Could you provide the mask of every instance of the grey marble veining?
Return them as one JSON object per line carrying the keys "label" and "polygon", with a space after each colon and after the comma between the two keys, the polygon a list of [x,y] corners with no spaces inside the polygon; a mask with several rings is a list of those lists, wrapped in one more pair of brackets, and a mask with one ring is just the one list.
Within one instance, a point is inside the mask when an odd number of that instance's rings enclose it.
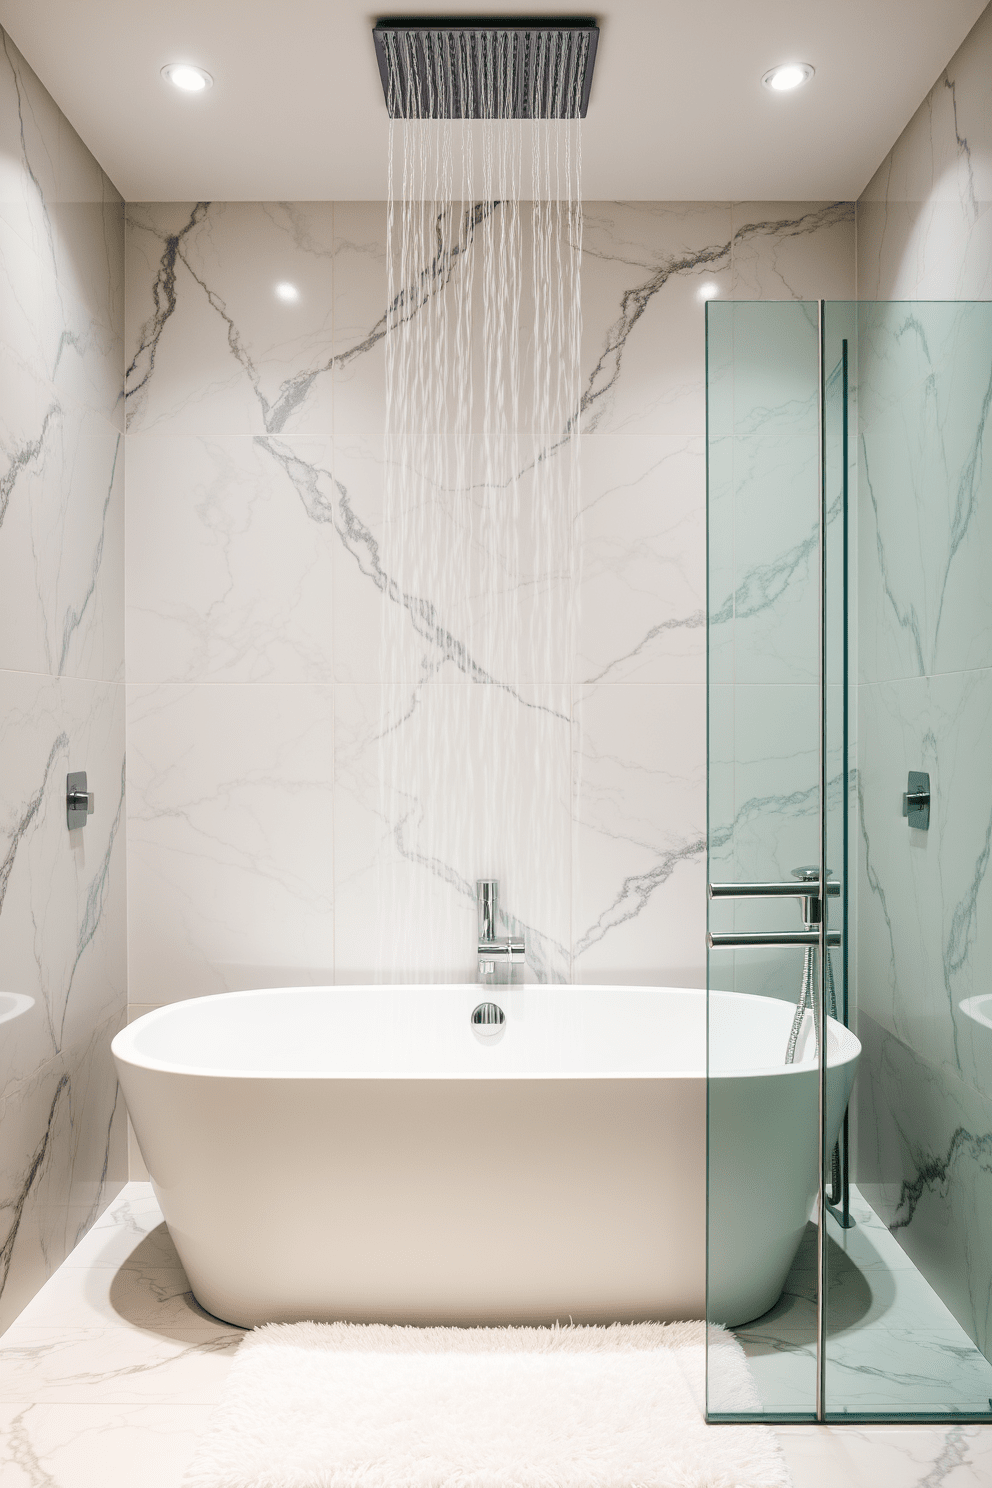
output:
{"label": "grey marble veining", "polygon": [[992,1104],[987,1096],[914,1051],[870,1018],[864,1018],[862,1036],[868,1056],[859,1084],[859,1156],[865,1188],[894,1238],[930,1281],[965,1330],[986,1353],[992,1352],[992,1266],[987,1243],[992,1210]]}
{"label": "grey marble veining", "polygon": [[988,666],[992,660],[992,617],[987,600],[987,555],[990,539],[988,508],[992,396],[992,305],[907,304],[862,306],[858,316],[858,486],[861,497],[860,565],[861,679],[869,682]]}
{"label": "grey marble veining", "polygon": [[[884,1221],[855,1185],[850,1203],[855,1226],[845,1231],[828,1216],[826,1384],[828,1408],[833,1415],[879,1412],[988,1413],[992,1419],[992,1366],[900,1245]],[[810,1224],[787,1280],[781,1299],[767,1314],[734,1330],[746,1353],[765,1409],[770,1412],[812,1411],[815,1394],[815,1337],[816,1231]]]}
{"label": "grey marble veining", "polygon": [[944,70],[858,201],[858,295],[862,300],[988,300],[992,289],[992,12],[986,9],[963,44]]}
{"label": "grey marble veining", "polygon": [[[4,1024],[0,1072],[4,1141],[0,1159],[0,1319],[7,1323],[76,1240],[123,1177],[123,1124],[108,1042],[124,1021],[125,969],[123,789],[124,737],[123,694],[119,686],[0,673],[3,722],[0,732],[5,764],[5,822],[0,831],[0,927],[0,985],[27,1000],[20,1014]],[[64,774],[81,754],[102,808],[87,825],[85,840],[73,842],[65,826]]]}
{"label": "grey marble veining", "polygon": [[[114,1488],[177,1488],[235,1357],[242,1333],[199,1313],[148,1183],[130,1183],[84,1238],[0,1344],[0,1479],[9,1488]],[[939,1427],[788,1427],[778,1431],[797,1488],[831,1488],[840,1480],[860,1488],[976,1488],[986,1481],[992,1454],[992,1428],[951,1422]],[[703,1382],[692,1376],[692,1389],[702,1409]],[[760,1384],[762,1364],[752,1353],[752,1368]]]}
{"label": "grey marble veining", "polygon": [[[859,299],[890,301],[859,307],[858,450],[859,645],[857,822],[859,1031],[865,1046],[857,1093],[858,1179],[905,1254],[912,1258],[973,1341],[992,1354],[992,1269],[988,1241],[992,1204],[992,1111],[989,1107],[992,1033],[981,1014],[992,962],[988,932],[992,803],[988,764],[992,720],[991,619],[988,607],[989,414],[992,407],[992,319],[988,299],[992,186],[992,15],[988,9],[945,69],[857,204]],[[899,808],[908,768],[930,772],[933,809],[928,833],[910,832]]]}
{"label": "grey marble veining", "polygon": [[[125,1017],[122,340],[123,330],[123,208],[120,198],[11,43],[0,32],[0,143],[5,159],[0,205],[0,691],[0,986],[6,1011],[0,1042],[0,1329],[17,1315],[90,1225],[126,1176],[125,1130],[108,1044]],[[68,833],[65,817],[65,773],[86,768],[98,805],[84,832]]]}
{"label": "grey marble veining", "polygon": [[34,672],[123,679],[123,464],[120,454],[123,277],[121,261],[123,206],[118,195],[80,144],[8,37],[0,34],[0,143],[6,162],[0,202],[0,314],[4,331],[0,354],[3,409],[0,426],[0,666]]}
{"label": "grey marble veining", "polygon": [[[240,1334],[183,1306],[185,1279],[148,1184],[134,1184],[111,1206],[7,1336],[0,1354],[0,1466],[14,1488],[45,1483],[67,1488],[132,1488],[137,1464],[148,1488],[178,1488],[182,1472],[236,1353]],[[823,1488],[840,1480],[865,1488],[878,1483],[904,1488],[969,1487],[984,1482],[992,1444],[992,1428],[950,1422],[943,1426],[781,1428],[779,1432],[797,1488]],[[758,1386],[797,1375],[803,1347],[797,1330],[777,1360],[747,1344]],[[876,1292],[880,1282],[870,1263],[888,1238],[877,1220],[856,1233],[860,1261]],[[901,1306],[919,1312],[927,1293],[913,1289],[911,1266],[907,1266],[901,1293],[888,1296],[888,1317]],[[944,1342],[944,1370],[965,1364],[961,1334]],[[896,1327],[885,1364],[906,1373],[908,1361]],[[857,1332],[855,1309],[846,1320],[848,1335]],[[932,1394],[937,1381],[919,1380],[919,1388]],[[806,1279],[798,1275],[797,1302],[803,1299]],[[884,1387],[884,1370],[875,1375],[876,1387]]]}
{"label": "grey marble veining", "polygon": [[[298,980],[303,961],[341,980],[372,975],[387,902],[405,917],[396,930],[416,974],[464,975],[470,968],[474,880],[486,864],[503,879],[506,910],[528,938],[533,976],[702,981],[705,812],[701,778],[704,663],[704,350],[701,288],[814,297],[840,281],[853,290],[853,209],[850,204],[586,204],[583,243],[583,423],[579,509],[562,572],[530,562],[543,540],[524,491],[516,548],[472,549],[449,495],[437,492],[430,521],[459,573],[483,562],[498,566],[500,629],[467,590],[438,578],[436,592],[408,592],[390,570],[384,515],[385,206],[381,204],[186,204],[129,207],[128,676],[136,683],[129,827],[133,894],[132,999],[149,1003],[269,978]],[[252,804],[259,840],[248,849],[244,819],[227,788],[208,806],[211,747],[181,745],[192,694],[176,690],[194,684],[226,718],[230,683],[259,689],[251,730],[268,804]],[[281,739],[312,707],[324,712],[334,767],[325,807],[286,834],[274,825],[297,791]],[[471,825],[473,788],[491,729],[505,742],[503,837],[484,843]],[[289,897],[264,936],[249,928],[237,889],[252,854]],[[648,684],[657,751],[642,760],[626,739],[607,746],[604,726],[647,701],[631,684]],[[292,854],[321,860],[330,820],[333,917],[298,889]],[[384,666],[384,606],[404,613],[403,645]],[[466,250],[492,227],[492,214],[476,210],[463,233]],[[145,738],[183,762],[142,768]],[[205,919],[190,883],[204,872],[216,910]],[[291,306],[272,293],[285,280],[301,290]],[[549,638],[536,659],[530,635]],[[380,739],[380,719],[397,720]]]}

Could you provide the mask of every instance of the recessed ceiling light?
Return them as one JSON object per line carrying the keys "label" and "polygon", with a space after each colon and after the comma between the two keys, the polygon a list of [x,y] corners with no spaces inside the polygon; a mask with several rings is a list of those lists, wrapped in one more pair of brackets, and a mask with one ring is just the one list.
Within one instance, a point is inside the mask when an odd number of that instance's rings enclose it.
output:
{"label": "recessed ceiling light", "polygon": [[193,93],[203,91],[212,85],[213,80],[210,74],[201,68],[189,64],[175,63],[162,67],[162,75],[177,88],[183,91]]}
{"label": "recessed ceiling light", "polygon": [[288,303],[298,301],[300,297],[300,293],[297,287],[291,283],[287,282],[283,282],[275,285],[275,293],[278,298]]}
{"label": "recessed ceiling light", "polygon": [[814,68],[809,64],[790,63],[777,66],[769,70],[762,79],[764,85],[774,91],[791,91],[801,86],[810,80],[814,74]]}

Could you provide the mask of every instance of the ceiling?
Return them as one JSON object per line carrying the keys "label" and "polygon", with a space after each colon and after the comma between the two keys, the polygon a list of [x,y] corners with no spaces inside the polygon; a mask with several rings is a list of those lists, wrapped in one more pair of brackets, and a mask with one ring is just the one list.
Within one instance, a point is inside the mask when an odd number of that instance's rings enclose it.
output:
{"label": "ceiling", "polygon": [[[856,198],[981,12],[984,0],[648,0],[616,0],[599,18],[602,30],[588,117],[583,127],[583,193],[587,199],[696,200],[830,200]],[[0,0],[0,21],[127,200],[382,199],[386,193],[386,115],[370,32],[376,15],[344,0],[82,0]],[[797,94],[773,95],[759,82],[766,69],[785,60],[811,61],[815,79]],[[176,60],[199,64],[214,76],[216,85],[202,96],[181,95],[160,78],[161,66]],[[441,7],[451,14],[576,14],[575,3],[482,3]],[[382,14],[435,14],[428,5],[389,0]]]}

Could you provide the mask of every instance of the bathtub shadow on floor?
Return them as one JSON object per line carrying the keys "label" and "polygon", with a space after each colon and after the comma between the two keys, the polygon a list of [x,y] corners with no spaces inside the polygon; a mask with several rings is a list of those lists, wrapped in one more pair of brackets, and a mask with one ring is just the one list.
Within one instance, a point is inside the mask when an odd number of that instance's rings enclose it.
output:
{"label": "bathtub shadow on floor", "polygon": [[209,1313],[196,1301],[164,1221],[141,1240],[123,1265],[113,1273],[109,1288],[109,1302],[115,1313],[130,1325],[168,1337],[185,1340],[197,1332],[213,1338],[222,1331],[239,1336],[246,1331]]}
{"label": "bathtub shadow on floor", "polygon": [[[815,1348],[816,1318],[817,1233],[815,1224],[809,1223],[779,1301],[764,1315],[733,1330],[750,1356],[787,1349]],[[892,1307],[896,1298],[895,1282],[890,1272],[882,1265],[863,1271],[829,1234],[827,1240],[827,1331],[832,1336],[875,1322]]]}

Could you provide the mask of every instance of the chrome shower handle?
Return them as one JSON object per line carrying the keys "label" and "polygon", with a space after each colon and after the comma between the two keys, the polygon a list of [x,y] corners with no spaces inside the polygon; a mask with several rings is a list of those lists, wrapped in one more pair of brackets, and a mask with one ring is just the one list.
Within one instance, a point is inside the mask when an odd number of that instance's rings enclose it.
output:
{"label": "chrome shower handle", "polygon": [[[803,898],[816,897],[815,891],[818,887],[816,882],[793,880],[785,882],[763,882],[736,884],[712,883],[708,885],[708,895],[709,899],[724,898],[745,898],[790,897]],[[840,895],[840,883],[829,879],[826,886],[828,896],[833,897]]]}
{"label": "chrome shower handle", "polygon": [[[711,949],[739,949],[761,947],[769,948],[816,947],[820,945],[820,932],[804,930],[795,932],[707,932],[707,946]],[[839,931],[827,931],[826,944],[830,947],[841,946],[841,936]]]}
{"label": "chrome shower handle", "polygon": [[88,816],[94,812],[94,793],[88,789],[86,771],[76,771],[67,773],[66,782],[66,815],[67,825],[70,830],[85,826]]}

